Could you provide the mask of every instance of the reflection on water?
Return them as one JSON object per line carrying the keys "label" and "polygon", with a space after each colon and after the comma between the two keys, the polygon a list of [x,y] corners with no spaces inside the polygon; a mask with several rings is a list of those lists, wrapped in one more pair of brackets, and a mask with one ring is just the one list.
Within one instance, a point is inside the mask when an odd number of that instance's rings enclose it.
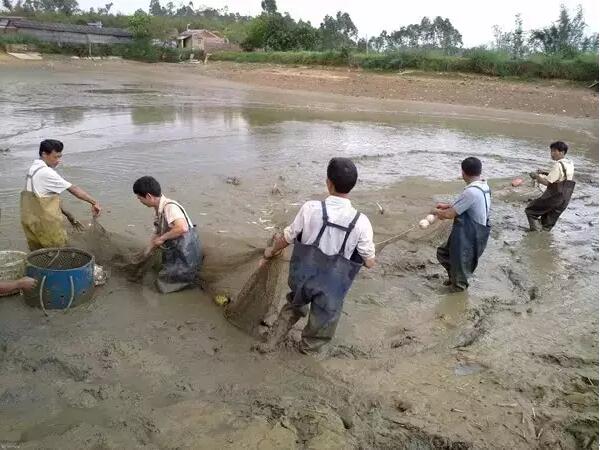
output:
{"label": "reflection on water", "polygon": [[[129,197],[132,181],[140,175],[153,174],[182,201],[214,196],[222,177],[237,176],[245,182],[285,179],[287,190],[300,198],[322,190],[325,165],[329,158],[342,155],[352,157],[359,167],[361,189],[377,188],[410,177],[423,177],[441,180],[457,180],[460,176],[460,161],[467,156],[479,156],[483,161],[487,178],[510,178],[549,164],[547,145],[558,137],[548,127],[503,123],[412,115],[397,115],[381,112],[335,111],[312,108],[287,108],[275,105],[256,107],[256,99],[248,100],[244,93],[212,87],[192,93],[170,87],[129,83],[111,85],[102,80],[52,80],[51,72],[45,80],[28,80],[29,74],[11,75],[8,71],[0,74],[4,89],[0,93],[2,148],[10,147],[10,152],[0,154],[0,193],[7,216],[16,217],[18,195],[25,171],[37,154],[38,143],[45,138],[61,139],[65,144],[64,163],[60,170],[69,178],[112,204],[111,209],[117,215],[133,206],[122,199]],[[586,156],[598,141],[594,138],[579,137],[571,153],[579,174],[597,183],[597,164]],[[578,190],[597,202],[597,192],[580,183]]]}

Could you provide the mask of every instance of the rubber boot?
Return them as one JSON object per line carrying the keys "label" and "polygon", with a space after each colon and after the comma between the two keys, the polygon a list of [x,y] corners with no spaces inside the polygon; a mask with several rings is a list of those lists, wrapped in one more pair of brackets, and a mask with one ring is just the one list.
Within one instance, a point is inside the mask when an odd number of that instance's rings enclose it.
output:
{"label": "rubber boot", "polygon": [[527,219],[529,224],[529,231],[534,232],[541,231],[541,226],[539,221],[537,218],[527,215]]}

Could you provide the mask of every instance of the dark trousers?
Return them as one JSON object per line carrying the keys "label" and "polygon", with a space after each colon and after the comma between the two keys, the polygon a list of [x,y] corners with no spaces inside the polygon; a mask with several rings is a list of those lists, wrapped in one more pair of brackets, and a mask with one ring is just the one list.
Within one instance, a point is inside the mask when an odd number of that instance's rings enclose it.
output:
{"label": "dark trousers", "polygon": [[457,290],[464,290],[468,288],[469,284],[467,279],[462,272],[454,273],[451,268],[451,262],[450,245],[449,240],[445,245],[437,248],[437,258],[439,262],[442,266],[447,271],[447,275],[450,282],[452,286]]}
{"label": "dark trousers", "polygon": [[542,228],[547,231],[549,231],[554,227],[563,211],[563,208],[558,208],[554,205],[542,197],[541,197],[530,202],[525,211],[530,227],[533,230],[539,229],[539,223],[541,223]]}
{"label": "dark trousers", "polygon": [[287,300],[276,321],[269,339],[269,343],[275,345],[281,341],[301,318],[308,316],[308,322],[302,332],[301,350],[314,352],[319,350],[325,345],[330,342],[335,333],[341,312],[341,304],[339,310],[333,311],[328,311],[320,306],[328,303],[324,299],[314,298],[310,303],[302,304],[298,304],[294,302],[295,295],[291,292],[286,295]]}

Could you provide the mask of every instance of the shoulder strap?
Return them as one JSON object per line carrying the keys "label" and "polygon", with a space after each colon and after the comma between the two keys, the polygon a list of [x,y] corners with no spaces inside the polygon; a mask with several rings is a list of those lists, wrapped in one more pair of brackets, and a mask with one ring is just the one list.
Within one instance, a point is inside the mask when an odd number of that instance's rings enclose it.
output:
{"label": "shoulder strap", "polygon": [[35,190],[34,186],[33,177],[41,170],[47,167],[48,166],[41,166],[43,167],[38,167],[31,175],[27,174],[26,177],[26,183],[25,190],[27,190],[27,180],[30,179],[31,181],[31,193],[32,191],[35,195]]}
{"label": "shoulder strap", "polygon": [[[165,207],[170,204],[176,205],[183,213],[185,217],[189,227],[194,227],[194,225],[184,208],[178,203],[174,201],[170,201],[164,204]],[[163,207],[163,212],[161,216],[164,216],[164,209]]]}
{"label": "shoulder strap", "polygon": [[322,213],[322,221],[323,223],[321,228],[316,239],[313,244],[314,245],[318,247],[320,243],[321,238],[329,222],[328,223],[328,218],[325,201],[321,201]]}
{"label": "shoulder strap", "polygon": [[358,210],[352,221],[346,229],[346,233],[344,239],[344,240],[338,253],[341,255],[344,255],[346,244],[349,236],[351,232],[354,228],[361,214]]}
{"label": "shoulder strap", "polygon": [[474,186],[468,186],[467,189],[469,188],[473,188],[477,189],[482,192],[485,204],[486,219],[486,223],[489,219],[489,209],[486,194],[489,194],[491,198],[491,190],[486,191],[479,186],[472,185]]}
{"label": "shoulder strap", "polygon": [[565,180],[565,182],[568,178],[567,177],[567,172],[565,167],[562,161],[558,161],[558,162],[561,166],[564,174]]}
{"label": "shoulder strap", "polygon": [[328,226],[339,229],[345,232],[344,240],[338,254],[343,255],[349,235],[354,228],[361,214],[357,210],[357,212],[350,224],[346,227],[330,222],[328,218],[325,201],[321,202],[322,211],[322,215],[323,223],[317,237],[312,245],[318,247],[323,234],[325,230]]}

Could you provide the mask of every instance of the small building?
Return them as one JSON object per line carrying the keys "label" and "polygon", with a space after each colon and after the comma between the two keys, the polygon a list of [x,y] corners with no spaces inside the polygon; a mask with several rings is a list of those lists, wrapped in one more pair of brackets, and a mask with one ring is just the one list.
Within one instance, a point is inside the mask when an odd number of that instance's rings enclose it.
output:
{"label": "small building", "polygon": [[233,51],[240,50],[239,46],[230,43],[226,37],[223,37],[216,32],[212,32],[204,29],[189,29],[179,34],[177,38],[177,47],[195,50],[200,50],[206,52],[225,51],[229,50]]}
{"label": "small building", "polygon": [[46,22],[41,22],[33,21],[18,17],[12,17],[0,17],[0,34],[5,33],[11,33],[31,36],[41,41],[70,44],[105,44],[128,43],[132,42],[132,34],[126,30],[115,28],[107,28],[97,23],[91,25],[80,25]]}

